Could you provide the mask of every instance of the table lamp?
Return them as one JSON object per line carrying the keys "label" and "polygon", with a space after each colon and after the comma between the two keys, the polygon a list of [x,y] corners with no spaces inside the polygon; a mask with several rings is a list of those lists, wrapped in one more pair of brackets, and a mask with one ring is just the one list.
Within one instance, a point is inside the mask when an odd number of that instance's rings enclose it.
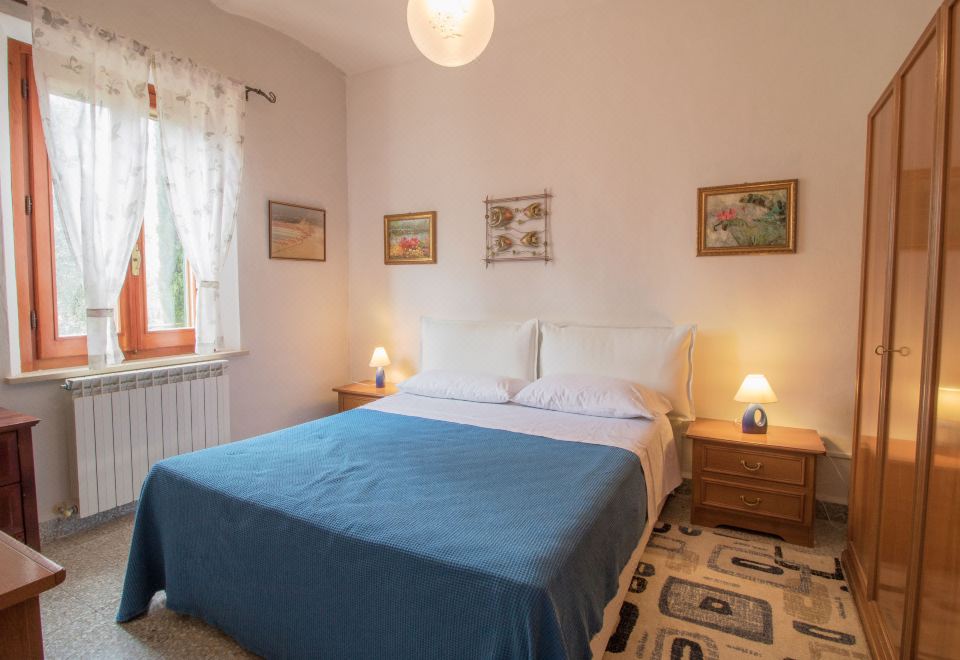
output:
{"label": "table lamp", "polygon": [[765,434],[767,430],[767,416],[763,408],[760,404],[777,402],[777,397],[764,375],[760,374],[747,375],[735,396],[736,401],[749,404],[742,417],[742,432],[752,434]]}
{"label": "table lamp", "polygon": [[376,347],[370,360],[369,367],[377,367],[375,384],[377,388],[385,388],[385,376],[384,367],[390,365],[390,361],[387,353],[384,347]]}

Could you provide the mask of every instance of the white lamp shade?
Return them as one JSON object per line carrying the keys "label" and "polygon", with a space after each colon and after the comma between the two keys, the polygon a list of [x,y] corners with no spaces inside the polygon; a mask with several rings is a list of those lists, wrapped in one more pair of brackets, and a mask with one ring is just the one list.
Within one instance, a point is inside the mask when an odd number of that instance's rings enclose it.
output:
{"label": "white lamp shade", "polygon": [[462,66],[476,59],[487,46],[494,28],[494,8],[492,0],[409,0],[407,8],[408,29],[415,44],[422,54],[434,63],[448,67]]}
{"label": "white lamp shade", "polygon": [[746,403],[756,403],[760,404],[777,402],[777,397],[764,375],[760,374],[750,374],[744,380],[735,396],[735,401]]}
{"label": "white lamp shade", "polygon": [[387,353],[384,347],[377,347],[373,352],[369,366],[372,367],[384,367],[390,365],[390,361]]}

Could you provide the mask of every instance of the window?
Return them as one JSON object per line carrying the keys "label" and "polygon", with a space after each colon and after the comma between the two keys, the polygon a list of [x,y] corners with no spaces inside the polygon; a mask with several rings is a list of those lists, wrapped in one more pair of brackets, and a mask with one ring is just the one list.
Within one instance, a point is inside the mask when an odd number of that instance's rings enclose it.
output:
{"label": "window", "polygon": [[[56,208],[33,77],[30,45],[10,39],[8,51],[10,64],[11,158],[13,184],[15,251],[19,316],[21,367],[24,371],[86,364],[86,307],[80,269],[70,249]],[[149,125],[147,186],[143,228],[132,254],[117,309],[120,346],[128,359],[188,353],[194,351],[195,283],[180,244],[166,196],[161,193],[158,176],[161,167],[158,124],[154,119]],[[52,112],[69,112],[77,101],[55,97],[51,102]],[[151,110],[155,113],[155,92],[150,85]]]}

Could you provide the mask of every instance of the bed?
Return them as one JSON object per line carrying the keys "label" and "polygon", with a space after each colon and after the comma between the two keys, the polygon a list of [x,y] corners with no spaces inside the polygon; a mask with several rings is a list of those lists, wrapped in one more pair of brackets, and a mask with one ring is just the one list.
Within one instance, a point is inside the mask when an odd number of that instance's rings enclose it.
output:
{"label": "bed", "polygon": [[165,589],[168,609],[198,617],[226,632],[250,651],[269,657],[446,658],[599,658],[619,619],[619,610],[635,568],[667,494],[681,482],[671,420],[660,414],[653,420],[593,417],[526,407],[398,394],[362,408],[248,440],[163,460],[152,467],[141,493],[118,618],[123,623],[146,613],[154,593]]}

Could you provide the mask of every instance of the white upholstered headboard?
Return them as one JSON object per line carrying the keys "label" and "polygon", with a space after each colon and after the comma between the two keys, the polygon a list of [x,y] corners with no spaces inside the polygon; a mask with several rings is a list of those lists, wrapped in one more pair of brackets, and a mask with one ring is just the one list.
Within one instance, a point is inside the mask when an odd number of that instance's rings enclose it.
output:
{"label": "white upholstered headboard", "polygon": [[422,318],[421,323],[421,371],[440,369],[468,371],[529,380],[556,374],[587,374],[621,378],[653,388],[669,398],[674,408],[672,415],[682,420],[693,420],[695,416],[692,387],[693,373],[692,363],[696,331],[695,324],[664,327],[606,327],[545,322],[459,321]]}
{"label": "white upholstered headboard", "polygon": [[544,322],[540,324],[539,374],[543,376],[574,373],[615,377],[638,383],[659,391],[670,399],[674,409],[672,414],[681,419],[695,419],[692,388],[693,370],[692,365],[696,326],[686,325],[667,327],[602,327]]}
{"label": "white upholstered headboard", "polygon": [[477,321],[458,321],[423,318],[421,322],[421,371],[441,369],[467,371],[521,379],[529,381],[535,380],[537,371],[538,324],[536,320],[521,322]]}

